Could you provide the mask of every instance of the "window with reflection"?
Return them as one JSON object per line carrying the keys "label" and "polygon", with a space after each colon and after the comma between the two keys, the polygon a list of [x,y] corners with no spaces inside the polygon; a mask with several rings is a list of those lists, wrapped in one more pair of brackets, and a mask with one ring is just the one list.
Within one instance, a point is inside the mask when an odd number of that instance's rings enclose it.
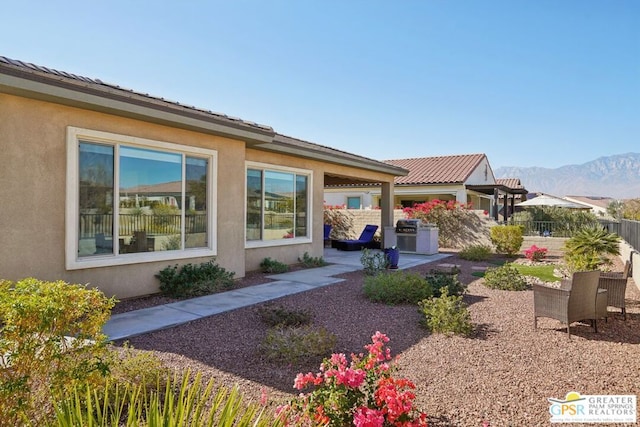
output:
{"label": "window with reflection", "polygon": [[208,229],[209,159],[178,152],[115,143],[109,144],[80,140],[78,158],[78,200],[79,204],[78,257],[92,257],[108,255],[124,255],[146,252],[178,251],[194,248],[208,248]]}
{"label": "window with reflection", "polygon": [[309,237],[308,228],[308,208],[309,203],[308,190],[309,174],[289,171],[285,170],[261,169],[251,167],[247,169],[247,176],[246,237],[247,241],[270,241],[303,237]]}

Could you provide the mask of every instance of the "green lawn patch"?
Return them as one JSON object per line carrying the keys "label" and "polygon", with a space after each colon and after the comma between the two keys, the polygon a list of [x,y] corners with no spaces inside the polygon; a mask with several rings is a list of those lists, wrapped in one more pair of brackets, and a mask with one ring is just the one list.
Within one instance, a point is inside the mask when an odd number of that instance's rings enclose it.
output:
{"label": "green lawn patch", "polygon": [[512,266],[516,268],[522,275],[529,276],[533,276],[538,278],[545,282],[555,282],[560,280],[560,278],[554,275],[554,270],[556,266],[552,264],[538,265],[527,265],[512,263]]}

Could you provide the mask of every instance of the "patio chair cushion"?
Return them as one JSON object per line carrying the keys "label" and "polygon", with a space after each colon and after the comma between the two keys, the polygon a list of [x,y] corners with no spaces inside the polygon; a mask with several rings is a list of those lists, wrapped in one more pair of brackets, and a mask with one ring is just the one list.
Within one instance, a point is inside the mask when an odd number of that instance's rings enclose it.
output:
{"label": "patio chair cushion", "polygon": [[365,226],[359,238],[354,240],[348,240],[350,239],[336,241],[334,246],[340,250],[348,251],[361,250],[365,246],[373,241],[374,236],[379,226],[370,224]]}

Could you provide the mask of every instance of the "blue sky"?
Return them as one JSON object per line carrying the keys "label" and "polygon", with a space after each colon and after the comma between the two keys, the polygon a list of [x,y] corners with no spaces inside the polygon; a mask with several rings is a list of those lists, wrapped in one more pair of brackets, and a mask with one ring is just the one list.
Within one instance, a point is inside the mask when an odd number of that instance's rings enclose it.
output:
{"label": "blue sky", "polygon": [[115,1],[38,1],[24,0],[4,3],[0,28],[0,55],[110,82],[135,90],[272,126],[277,132],[380,160],[457,154],[486,153],[493,168],[504,166],[537,166],[553,168],[568,164],[580,164],[605,156],[640,151],[640,0],[408,0],[404,1],[354,0]]}

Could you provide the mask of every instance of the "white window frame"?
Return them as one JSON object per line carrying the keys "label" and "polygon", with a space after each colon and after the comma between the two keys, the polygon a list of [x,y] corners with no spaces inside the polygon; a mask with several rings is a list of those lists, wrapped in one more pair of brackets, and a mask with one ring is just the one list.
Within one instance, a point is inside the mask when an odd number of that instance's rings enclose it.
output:
{"label": "white window frame", "polygon": [[[69,126],[67,130],[67,167],[65,229],[65,262],[67,270],[71,270],[152,262],[215,256],[217,255],[217,243],[215,238],[217,227],[217,189],[218,153],[214,150],[192,147],[170,142],[159,141],[124,135]],[[189,248],[181,250],[143,252],[137,253],[96,255],[88,257],[78,257],[79,189],[79,140],[113,145],[116,148],[122,145],[139,148],[156,149],[175,152],[180,154],[197,156],[208,160],[207,207],[207,234],[208,248]],[[119,184],[118,162],[116,161],[114,172],[114,188],[118,188]]]}
{"label": "white window frame", "polygon": [[[298,244],[307,244],[312,242],[313,206],[313,170],[288,167],[265,163],[248,161],[245,162],[244,183],[244,204],[243,227],[243,232],[245,244],[245,249],[267,247],[284,246]],[[247,192],[247,171],[250,169],[257,169],[263,172],[267,171],[284,172],[307,176],[307,214],[307,224],[308,236],[273,240],[247,240],[246,232]]]}

